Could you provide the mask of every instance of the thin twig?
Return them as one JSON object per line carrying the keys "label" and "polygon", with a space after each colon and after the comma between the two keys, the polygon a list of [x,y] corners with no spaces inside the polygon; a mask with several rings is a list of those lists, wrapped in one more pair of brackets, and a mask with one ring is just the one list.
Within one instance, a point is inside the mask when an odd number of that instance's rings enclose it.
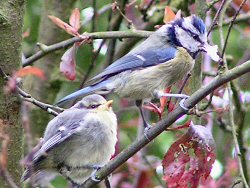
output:
{"label": "thin twig", "polygon": [[207,103],[206,102],[205,106],[201,107],[200,111],[201,110],[204,111],[205,110],[211,105],[214,94],[214,92],[212,92],[209,97],[209,99]]}
{"label": "thin twig", "polygon": [[126,20],[130,28],[131,27],[134,31],[136,29],[132,21],[133,20],[130,20],[120,8],[121,7],[117,4],[116,0],[113,4],[113,9],[118,10],[118,11],[122,17]]}
{"label": "thin twig", "polygon": [[208,31],[207,35],[208,37],[215,26],[216,25],[218,25],[216,23],[218,18],[219,18],[221,12],[223,7],[225,4],[227,0],[223,0],[221,3],[219,8],[218,11],[217,11],[212,23]]}
{"label": "thin twig", "polygon": [[[185,77],[183,82],[178,92],[178,94],[181,94],[190,77],[191,77],[191,73],[188,73]],[[175,102],[175,106],[179,100],[180,99],[176,98],[174,104]],[[171,101],[171,97],[170,96],[169,101]]]}
{"label": "thin twig", "polygon": [[247,174],[245,176],[244,172],[241,158],[242,154],[240,151],[239,146],[238,140],[237,137],[236,127],[234,121],[234,117],[231,98],[230,95],[231,97],[231,88],[229,83],[228,82],[229,87],[228,85],[228,94],[230,99],[229,102],[229,116],[230,124],[232,128],[233,139],[234,141],[235,148],[237,155],[239,166],[239,168],[241,176],[243,183],[246,188],[249,188],[246,178]]}
{"label": "thin twig", "polygon": [[23,67],[30,65],[36,61],[37,60],[49,53],[56,51],[60,49],[67,48],[67,47],[72,45],[76,42],[80,42],[84,39],[82,38],[97,39],[103,39],[130,38],[145,38],[149,36],[149,35],[153,33],[149,31],[136,30],[130,31],[117,31],[101,32],[87,33],[83,33],[81,36],[83,37],[75,37],[56,43],[52,45],[46,46],[47,47],[43,49],[45,50],[40,50],[33,55],[25,59],[25,60],[22,65],[23,65]]}
{"label": "thin twig", "polygon": [[181,94],[184,88],[187,83],[189,78],[190,78],[191,74],[192,73],[188,73],[185,78],[179,91],[178,94]]}
{"label": "thin twig", "polygon": [[229,36],[231,32],[232,27],[234,24],[235,20],[239,13],[246,1],[247,0],[243,0],[240,5],[238,10],[237,11],[234,15],[230,23],[227,34],[226,36],[224,45],[222,51],[221,57],[223,58],[226,48]]}
{"label": "thin twig", "polygon": [[[180,106],[168,114],[167,117],[156,123],[156,125],[151,128],[147,133],[147,138],[143,136],[130,145],[127,149],[125,149],[121,152],[112,160],[106,165],[104,167],[97,171],[96,176],[99,179],[103,179],[111,173],[117,168],[125,162],[132,156],[138,152],[142,148],[150,142],[169,127],[173,123],[180,117],[186,113]],[[184,103],[185,107],[191,108],[193,107],[210,93],[221,86],[230,81],[237,78],[250,71],[250,61],[248,61],[243,64],[225,72],[224,74],[216,77],[207,85],[199,89],[190,96]],[[85,187],[92,187],[98,183],[89,178],[83,185]]]}
{"label": "thin twig", "polygon": [[249,181],[248,178],[248,172],[246,154],[246,150],[244,146],[244,136],[243,131],[245,120],[246,115],[246,111],[242,103],[241,102],[239,93],[234,83],[232,82],[230,82],[232,91],[232,95],[235,106],[237,110],[236,113],[239,121],[238,122],[237,136],[238,140],[240,153],[242,154],[241,159],[243,170],[244,174],[246,175],[245,177],[247,182]]}
{"label": "thin twig", "polygon": [[214,0],[208,3],[207,4],[207,11],[211,9],[215,4],[221,1],[222,0]]}
{"label": "thin twig", "polygon": [[[48,112],[48,113],[53,115],[56,116],[58,115],[58,112],[54,111],[56,110],[60,112],[64,111],[64,109],[56,106],[54,106],[50,104],[44,103],[40,101],[39,101],[34,98],[29,94],[27,93],[18,86],[16,84],[16,91],[22,99],[31,103]],[[0,73],[1,75],[6,81],[10,79],[10,77],[5,73],[1,67],[0,68]]]}
{"label": "thin twig", "polygon": [[59,113],[53,110],[58,110],[60,112],[64,111],[64,109],[56,106],[54,106],[50,104],[44,103],[40,101],[39,101],[34,98],[29,94],[22,90],[21,88],[17,87],[16,89],[18,93],[21,97],[22,99],[31,103],[48,112],[48,113],[53,115],[55,116],[59,115],[57,114]]}
{"label": "thin twig", "polygon": [[237,185],[243,181],[240,179],[235,180],[234,183],[229,187],[232,188],[233,188]]}
{"label": "thin twig", "polygon": [[[244,187],[249,188],[247,180],[247,174],[245,174],[244,169],[247,168],[242,166],[246,164],[243,164],[242,161],[242,157],[243,153],[241,153],[239,143],[238,141],[236,127],[234,117],[234,112],[232,100],[232,94],[231,96],[232,89],[230,83],[227,83],[227,90],[229,98],[229,121],[232,129],[233,139],[237,156],[238,161],[239,165],[239,168],[243,184],[244,184]],[[232,27],[234,23],[235,18],[236,18],[240,11],[240,10],[246,1],[247,0],[243,0],[238,10],[235,14],[229,27],[225,42],[224,39],[222,29],[222,23],[223,17],[220,18],[220,29],[221,47],[223,44],[223,48],[221,57],[223,58],[226,70],[227,72],[228,68],[227,62],[225,57],[224,59],[225,48],[226,50],[227,41],[229,37],[231,30]]]}

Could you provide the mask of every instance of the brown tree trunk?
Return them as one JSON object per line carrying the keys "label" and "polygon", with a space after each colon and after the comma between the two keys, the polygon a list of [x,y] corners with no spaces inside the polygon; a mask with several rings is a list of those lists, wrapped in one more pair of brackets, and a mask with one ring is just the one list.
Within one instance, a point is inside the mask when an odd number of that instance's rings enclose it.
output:
{"label": "brown tree trunk", "polygon": [[[34,63],[34,66],[38,67],[44,71],[46,76],[46,81],[34,77],[30,77],[25,80],[24,86],[25,90],[31,94],[35,98],[44,102],[53,103],[57,92],[58,92],[59,86],[57,79],[59,75],[59,66],[60,60],[64,50],[60,51],[49,54],[44,57],[38,61]],[[57,17],[61,19],[66,22],[68,22],[72,9],[75,0],[43,0],[43,6],[39,33],[38,42],[46,45],[50,45],[61,41],[66,39],[70,37],[65,31],[57,27],[48,17],[48,15],[52,15]],[[41,109],[34,108],[31,113],[31,121],[33,125],[32,127],[34,135],[35,136],[41,137],[44,129],[49,119],[48,113],[40,110]]]}
{"label": "brown tree trunk", "polygon": [[[0,13],[0,68],[8,74],[12,74],[12,72],[20,68],[21,62],[21,52],[22,30],[23,19],[24,9],[24,0],[1,0]],[[15,182],[20,186],[20,179],[21,173],[20,160],[22,156],[22,128],[20,124],[19,114],[20,104],[16,96],[14,95],[5,95],[3,92],[3,87],[5,83],[4,79],[0,77],[0,131],[0,135],[7,135],[10,139],[8,146],[8,160],[7,169],[10,173]],[[9,187],[4,178],[0,178],[0,188]],[[3,144],[3,140],[1,137],[0,143]],[[0,151],[2,151],[2,147],[1,147]]]}

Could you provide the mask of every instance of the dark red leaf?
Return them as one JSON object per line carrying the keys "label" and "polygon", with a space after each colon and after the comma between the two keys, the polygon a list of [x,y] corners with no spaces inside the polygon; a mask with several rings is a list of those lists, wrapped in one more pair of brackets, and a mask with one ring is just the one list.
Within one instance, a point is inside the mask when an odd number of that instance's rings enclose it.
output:
{"label": "dark red leaf", "polygon": [[210,131],[206,128],[200,125],[191,125],[187,133],[174,143],[173,143],[168,151],[164,157],[162,163],[164,170],[164,175],[163,179],[165,180],[169,187],[182,188],[193,188],[197,187],[200,181],[204,181],[209,175],[213,164],[215,160],[215,147],[214,140]]}
{"label": "dark red leaf", "polygon": [[169,101],[168,106],[168,112],[170,112],[174,110],[175,106],[175,104],[171,101]]}
{"label": "dark red leaf", "polygon": [[141,171],[141,173],[139,175],[137,184],[136,188],[145,188],[154,187],[152,182],[152,178],[150,172],[148,171]]}
{"label": "dark red leaf", "polygon": [[76,77],[76,64],[75,60],[77,48],[75,44],[74,46],[68,49],[63,55],[61,59],[60,67],[60,71],[63,73],[66,78],[70,80],[74,80]]}

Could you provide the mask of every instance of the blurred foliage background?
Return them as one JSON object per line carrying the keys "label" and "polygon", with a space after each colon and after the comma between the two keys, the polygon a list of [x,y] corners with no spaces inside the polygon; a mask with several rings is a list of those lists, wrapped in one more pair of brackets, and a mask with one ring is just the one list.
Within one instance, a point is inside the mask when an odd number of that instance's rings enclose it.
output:
{"label": "blurred foliage background", "polygon": [[[40,42],[47,45],[64,40],[71,37],[62,30],[58,28],[48,19],[47,15],[54,15],[67,22],[70,16],[70,12],[75,8],[80,8],[82,25],[80,33],[113,30],[120,30],[125,31],[130,29],[128,24],[117,11],[112,11],[111,6],[112,1],[87,0],[83,1],[75,0],[65,1],[57,1],[47,0],[41,1],[27,0],[26,5],[24,25],[24,32],[29,32],[28,36],[24,38],[23,45],[24,56],[28,57],[33,54],[38,50],[36,43]],[[96,53],[103,40],[95,40],[90,44],[83,44],[77,52],[77,78],[73,81],[66,80],[59,70],[60,59],[66,49],[61,50],[43,58],[33,65],[40,67],[45,73],[47,77],[45,81],[32,77],[27,77],[24,84],[26,88],[33,96],[42,101],[53,104],[57,100],[79,88],[88,73],[88,79],[96,74],[115,60],[123,55],[140,42],[136,37],[135,39],[126,39],[106,40],[102,46],[100,53]],[[137,155],[132,158],[125,164],[113,173],[114,187],[155,187],[165,185],[162,180],[160,171],[156,173],[155,168],[159,167],[164,155],[172,143],[187,130],[183,129],[178,131],[167,131],[158,137]],[[217,150],[217,161],[212,175],[217,187],[229,187],[238,176],[237,165],[230,166],[235,157],[232,135],[228,128],[228,110],[220,111],[215,111],[200,117],[203,125],[207,125],[212,131],[216,142]],[[118,3],[125,12],[127,17],[131,19],[136,29],[149,30],[155,30],[153,26],[163,24],[164,10],[165,6],[170,6],[176,13],[180,8],[184,17],[196,12],[195,1],[156,0],[151,2],[150,0],[133,1],[119,0]],[[115,95],[112,94],[107,97],[115,100],[113,108],[118,115],[119,125],[119,142],[117,146],[117,152],[121,151],[135,140],[140,131],[138,126],[141,122],[138,112],[133,101],[125,99],[120,99]],[[226,50],[226,53],[230,68],[234,67],[250,58],[250,19],[235,24],[231,33]],[[250,94],[249,73],[234,82],[240,92],[242,98],[241,103],[246,112],[243,124],[243,129],[242,133],[247,163],[250,159],[249,145],[250,147],[250,114],[249,110]],[[42,137],[43,131],[48,122],[51,117],[45,112],[35,107],[32,110],[32,128],[34,144],[36,143],[38,137]],[[223,87],[215,93],[215,97],[209,109],[213,110],[217,108],[227,109],[227,98]],[[203,84],[208,83],[211,78],[207,73],[215,74],[218,66],[217,64],[205,59],[202,68],[205,74],[203,76]],[[208,28],[220,4],[220,1],[212,7],[207,14],[206,21]],[[238,1],[232,1],[226,11],[225,20],[232,16],[238,7]],[[67,182],[62,177],[58,177],[52,182],[52,186],[57,187],[67,187]],[[220,35],[217,28],[212,33],[212,42],[220,47]],[[145,110],[145,113],[153,124],[158,121],[157,115]],[[184,124],[193,117],[188,116],[179,120],[174,126]],[[249,14],[249,0],[248,3],[239,14]],[[237,123],[242,120],[238,113],[237,109],[235,109],[235,116]],[[226,179],[221,180],[229,168],[231,170]],[[223,26],[224,37],[226,36],[228,25]],[[189,87],[185,88],[186,94],[191,95]],[[147,16],[143,13],[143,9],[147,11]],[[180,84],[177,83],[175,87],[179,88]],[[164,116],[168,113],[166,109]]]}

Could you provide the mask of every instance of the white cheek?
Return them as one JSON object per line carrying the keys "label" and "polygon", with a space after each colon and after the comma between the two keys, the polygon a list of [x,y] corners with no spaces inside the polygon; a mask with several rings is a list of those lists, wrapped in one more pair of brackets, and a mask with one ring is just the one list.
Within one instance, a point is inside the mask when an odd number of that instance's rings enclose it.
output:
{"label": "white cheek", "polygon": [[207,41],[207,33],[206,32],[200,36],[201,41],[204,43],[208,42]]}
{"label": "white cheek", "polygon": [[179,41],[183,47],[185,47],[187,49],[191,52],[197,52],[199,50],[198,47],[201,44],[195,40],[189,35],[181,28],[180,27],[176,27],[176,36],[179,40]]}

